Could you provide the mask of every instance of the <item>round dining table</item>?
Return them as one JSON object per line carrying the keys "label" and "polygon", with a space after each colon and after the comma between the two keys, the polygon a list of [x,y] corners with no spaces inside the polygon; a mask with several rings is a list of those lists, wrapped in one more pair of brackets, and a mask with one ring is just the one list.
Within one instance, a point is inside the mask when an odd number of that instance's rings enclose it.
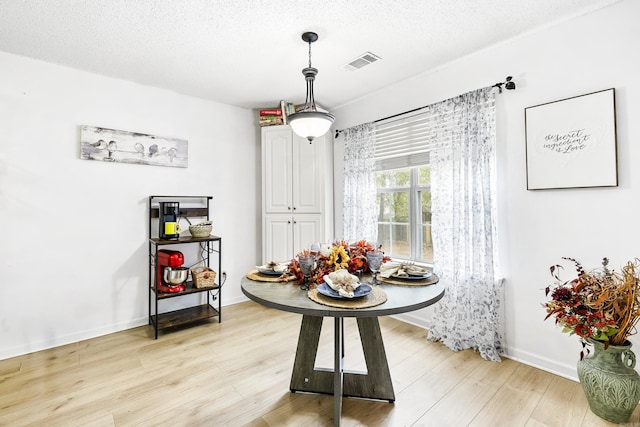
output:
{"label": "round dining table", "polygon": [[[378,319],[379,316],[393,315],[413,311],[432,305],[444,296],[444,288],[434,275],[427,286],[403,286],[381,282],[375,286],[384,292],[387,300],[380,304],[367,308],[336,307],[319,303],[311,299],[308,293],[312,291],[301,290],[298,285],[288,282],[258,281],[244,277],[241,282],[241,290],[249,299],[270,308],[301,314],[302,320],[290,385],[290,391],[332,394],[334,399],[334,426],[340,426],[343,397],[358,397],[395,402],[395,397]],[[356,318],[367,371],[363,372],[344,371],[344,318]],[[334,317],[334,370],[314,367],[324,317]]]}

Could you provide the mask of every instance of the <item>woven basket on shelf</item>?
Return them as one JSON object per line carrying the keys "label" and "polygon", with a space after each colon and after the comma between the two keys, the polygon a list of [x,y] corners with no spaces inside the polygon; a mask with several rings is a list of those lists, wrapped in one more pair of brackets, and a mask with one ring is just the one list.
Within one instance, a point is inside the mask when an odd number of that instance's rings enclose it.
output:
{"label": "woven basket on shelf", "polygon": [[208,237],[212,231],[212,227],[211,223],[202,223],[204,224],[191,225],[189,226],[189,230],[190,234],[194,237]]}
{"label": "woven basket on shelf", "polygon": [[214,286],[215,280],[217,273],[213,270],[208,267],[200,266],[191,269],[192,280],[195,287],[200,288],[210,287]]}

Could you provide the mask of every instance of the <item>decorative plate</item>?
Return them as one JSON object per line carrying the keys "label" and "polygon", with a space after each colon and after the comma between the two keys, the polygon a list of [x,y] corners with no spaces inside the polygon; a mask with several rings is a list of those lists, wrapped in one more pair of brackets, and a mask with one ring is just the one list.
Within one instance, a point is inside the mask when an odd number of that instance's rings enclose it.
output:
{"label": "decorative plate", "polygon": [[432,275],[431,271],[426,273],[419,274],[413,273],[409,273],[408,276],[400,276],[392,275],[391,277],[395,279],[406,280],[423,280],[428,278]]}
{"label": "decorative plate", "polygon": [[408,273],[408,275],[414,277],[427,278],[431,276],[433,272],[427,271],[419,273]]}
{"label": "decorative plate", "polygon": [[319,293],[328,297],[339,299],[355,299],[363,297],[369,294],[372,290],[371,286],[364,284],[360,284],[360,286],[354,290],[354,297],[350,298],[341,296],[338,292],[333,289],[326,283],[322,283],[316,288]]}
{"label": "decorative plate", "polygon": [[272,269],[260,268],[258,269],[259,273],[270,276],[280,276],[284,273],[282,272],[276,271]]}

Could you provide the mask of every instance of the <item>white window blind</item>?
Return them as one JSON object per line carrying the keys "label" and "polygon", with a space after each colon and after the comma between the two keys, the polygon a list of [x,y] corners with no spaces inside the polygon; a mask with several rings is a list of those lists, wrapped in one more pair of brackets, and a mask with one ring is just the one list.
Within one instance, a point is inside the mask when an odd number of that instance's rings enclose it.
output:
{"label": "white window blind", "polygon": [[454,116],[461,114],[470,114],[455,108],[457,102],[453,99],[449,99],[406,114],[376,123],[376,143],[375,150],[376,170],[386,170],[426,165],[430,163],[429,152],[439,146],[450,144],[454,133],[465,132],[465,128],[458,125],[462,118]]}
{"label": "white window blind", "polygon": [[429,163],[429,134],[433,131],[429,128],[431,124],[428,115],[421,112],[408,117],[398,118],[384,122],[376,123],[376,135],[375,160],[376,170],[387,170],[425,165]]}
{"label": "white window blind", "polygon": [[375,153],[376,163],[376,170],[383,170],[396,169],[429,164],[429,147],[427,143],[429,130],[429,120],[421,113],[412,116],[376,124],[376,149]]}

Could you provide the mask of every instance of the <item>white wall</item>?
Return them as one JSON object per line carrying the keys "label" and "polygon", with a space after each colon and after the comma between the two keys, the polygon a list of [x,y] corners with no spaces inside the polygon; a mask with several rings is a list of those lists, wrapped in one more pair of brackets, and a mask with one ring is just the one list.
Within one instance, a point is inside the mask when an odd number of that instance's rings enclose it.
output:
{"label": "white wall", "polygon": [[[562,256],[576,257],[589,267],[598,267],[602,257],[609,257],[614,267],[640,256],[638,213],[640,206],[640,177],[637,166],[640,162],[640,51],[637,46],[640,35],[637,19],[640,14],[640,1],[626,0],[607,8],[551,26],[474,54],[435,70],[428,72],[332,111],[337,118],[336,128],[344,128],[443,100],[471,90],[501,81],[508,75],[513,75],[518,89],[497,96],[499,210],[498,227],[501,270],[506,278],[505,331],[506,355],[573,379],[577,377],[575,368],[580,346],[578,339],[561,333],[552,320],[544,321],[544,288],[552,283],[548,267],[559,262]],[[616,88],[619,187],[615,188],[574,189],[526,191],[524,108],[530,106],[605,89]],[[341,179],[336,179],[336,194],[340,195]],[[335,142],[337,157],[341,152],[339,138]],[[341,159],[336,158],[336,171],[341,170]],[[336,218],[341,219],[341,212],[336,208]],[[634,337],[633,342],[640,343],[640,338]]]}
{"label": "white wall", "polygon": [[[213,233],[223,237],[223,269],[229,276],[223,291],[223,305],[244,300],[239,286],[242,275],[254,265],[258,251],[250,248],[259,247],[259,145],[253,112],[124,81],[104,77],[0,52],[0,218],[4,228],[0,235],[0,359],[59,345],[147,323],[148,306],[147,243],[147,204],[149,195],[212,195]],[[90,125],[188,139],[189,168],[180,168],[104,163],[79,159],[79,125]]]}

